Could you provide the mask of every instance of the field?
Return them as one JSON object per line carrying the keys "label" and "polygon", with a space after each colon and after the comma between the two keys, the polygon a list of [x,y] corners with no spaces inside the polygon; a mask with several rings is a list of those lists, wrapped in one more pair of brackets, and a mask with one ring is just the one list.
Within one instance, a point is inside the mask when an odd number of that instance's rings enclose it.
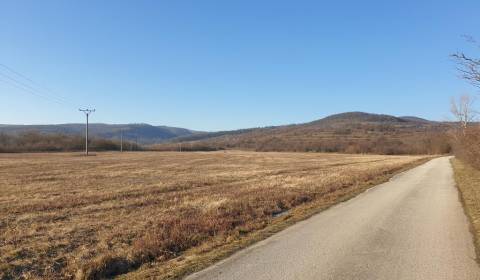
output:
{"label": "field", "polygon": [[346,199],[406,168],[411,167],[426,159],[421,156],[390,156],[305,153],[263,153],[230,151],[206,153],[141,152],[137,153],[102,153],[86,158],[74,153],[40,154],[0,154],[0,279],[37,278],[60,279],[95,279],[131,273],[128,278],[144,278],[154,276],[161,278],[175,277],[194,269],[199,269],[239,248],[264,237],[335,203]]}

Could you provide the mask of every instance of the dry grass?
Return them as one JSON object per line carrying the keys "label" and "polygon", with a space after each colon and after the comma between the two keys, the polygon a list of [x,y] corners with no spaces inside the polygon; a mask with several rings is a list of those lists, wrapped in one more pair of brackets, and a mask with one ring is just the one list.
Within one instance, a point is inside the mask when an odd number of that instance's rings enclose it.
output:
{"label": "dry grass", "polygon": [[[128,274],[133,278],[157,277],[170,278],[201,268],[241,247],[245,246],[321,209],[352,196],[405,168],[419,163],[425,157],[321,154],[232,152],[198,153],[102,153],[88,159],[75,154],[0,154],[0,279],[34,278],[65,279],[93,279],[118,275],[137,270],[136,274]],[[279,216],[289,210],[288,214]]]}
{"label": "dry grass", "polygon": [[460,192],[465,211],[471,222],[472,228],[472,232],[475,238],[475,243],[477,251],[477,259],[480,255],[480,170],[476,169],[465,163],[457,159],[453,159],[452,163],[455,173],[455,179]]}

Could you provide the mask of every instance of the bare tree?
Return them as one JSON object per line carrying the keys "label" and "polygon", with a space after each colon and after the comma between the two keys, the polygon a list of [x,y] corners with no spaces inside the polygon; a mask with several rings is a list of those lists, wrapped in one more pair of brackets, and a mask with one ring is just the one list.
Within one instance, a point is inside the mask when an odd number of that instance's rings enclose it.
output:
{"label": "bare tree", "polygon": [[[458,69],[461,77],[465,79],[475,86],[480,88],[480,59],[473,57],[469,56],[462,52],[459,52],[451,56],[457,61],[458,65]],[[468,42],[475,45],[476,47],[480,48],[480,45],[473,38],[469,36],[465,36]]]}
{"label": "bare tree", "polygon": [[458,125],[449,132],[452,140],[453,149],[456,157],[467,162],[473,166],[480,169],[480,128],[477,122],[478,112],[474,110],[474,99],[468,95],[463,95],[456,100],[452,98],[451,111],[457,121]]}
{"label": "bare tree", "polygon": [[451,103],[451,112],[454,116],[459,124],[463,134],[465,135],[467,129],[470,123],[475,121],[477,116],[478,112],[473,109],[475,99],[468,95],[463,95],[457,99],[458,101],[452,98]]}

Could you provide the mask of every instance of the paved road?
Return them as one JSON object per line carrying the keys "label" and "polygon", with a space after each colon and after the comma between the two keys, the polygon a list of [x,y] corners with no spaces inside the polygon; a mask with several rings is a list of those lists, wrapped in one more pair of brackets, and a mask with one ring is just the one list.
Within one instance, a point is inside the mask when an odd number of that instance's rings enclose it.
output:
{"label": "paved road", "polygon": [[389,279],[413,279],[440,280],[444,279],[467,280],[480,280],[480,270],[476,262],[472,236],[454,185],[453,174],[448,158],[439,158],[397,176],[387,183],[377,186],[349,201],[338,205],[265,240],[204,271],[187,277],[188,280],[239,279],[243,280],[284,279],[314,280],[335,279]]}

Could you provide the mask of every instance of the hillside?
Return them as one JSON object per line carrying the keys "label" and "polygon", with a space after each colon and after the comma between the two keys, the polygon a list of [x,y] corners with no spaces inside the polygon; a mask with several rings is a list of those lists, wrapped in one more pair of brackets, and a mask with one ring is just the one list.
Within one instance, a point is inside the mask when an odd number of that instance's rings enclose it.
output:
{"label": "hillside", "polygon": [[[92,137],[110,140],[119,140],[122,132],[125,141],[147,145],[153,149],[160,150],[205,150],[236,149],[258,151],[300,151],[363,153],[390,154],[429,154],[450,152],[450,147],[444,134],[448,127],[446,123],[431,121],[412,116],[400,117],[360,112],[349,112],[329,116],[309,123],[215,132],[199,132],[181,128],[143,124],[90,124],[90,130]],[[59,125],[0,125],[0,134],[15,135],[33,131],[45,134],[60,134],[70,136],[84,135],[84,124],[61,124]]]}
{"label": "hillside", "polygon": [[[182,128],[163,126],[154,126],[147,124],[102,124],[94,123],[89,125],[91,136],[106,139],[119,140],[123,131],[124,140],[134,142],[136,141],[140,144],[148,144],[159,143],[173,138],[196,134],[197,132]],[[58,125],[0,125],[0,133],[4,133],[10,135],[17,135],[22,133],[34,131],[45,134],[83,135],[85,130],[85,124],[60,124]]]}
{"label": "hillside", "polygon": [[185,150],[243,149],[261,151],[308,151],[331,152],[397,154],[446,153],[450,148],[443,133],[448,127],[445,123],[430,121],[415,117],[399,117],[359,112],[349,112],[334,115],[308,123],[292,125],[212,133],[206,133],[172,139],[167,143],[155,146],[156,149],[163,150],[179,149],[179,145]]}

